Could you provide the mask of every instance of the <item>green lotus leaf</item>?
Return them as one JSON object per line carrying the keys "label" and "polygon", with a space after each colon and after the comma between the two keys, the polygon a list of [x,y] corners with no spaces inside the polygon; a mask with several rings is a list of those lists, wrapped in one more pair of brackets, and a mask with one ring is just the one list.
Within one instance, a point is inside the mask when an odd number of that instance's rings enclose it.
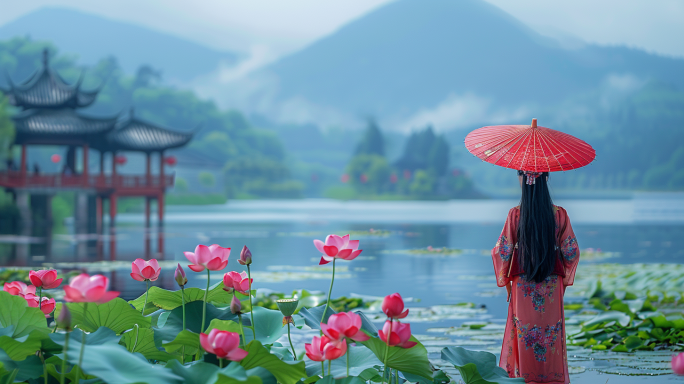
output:
{"label": "green lotus leaf", "polygon": [[175,359],[166,364],[166,368],[174,374],[182,379],[184,384],[205,384],[209,383],[234,384],[240,383],[249,384],[263,384],[259,376],[249,374],[238,362],[231,362],[226,368],[219,368],[218,366],[201,361],[186,365],[183,365]]}
{"label": "green lotus leaf", "polygon": [[370,349],[380,361],[386,362],[387,366],[401,371],[415,374],[427,378],[432,378],[432,372],[426,349],[415,337],[411,336],[410,340],[418,343],[411,348],[389,347],[387,361],[385,357],[386,344],[378,338],[372,338],[361,343]]}
{"label": "green lotus leaf", "polygon": [[49,331],[45,315],[37,308],[33,308],[29,307],[25,299],[21,297],[11,295],[5,291],[0,291],[0,328],[6,328],[14,326],[11,334],[3,334],[14,339],[20,338],[24,336],[28,336],[31,332],[36,331],[42,332],[47,334]]}
{"label": "green lotus leaf", "polygon": [[442,350],[441,355],[442,359],[448,361],[453,364],[459,371],[465,384],[502,384],[525,383],[524,378],[509,378],[507,372],[496,364],[496,356],[490,353],[486,352],[469,351],[461,347],[447,347]]}
{"label": "green lotus leaf", "polygon": [[[304,361],[290,362],[285,362],[281,360],[275,355],[265,348],[259,340],[254,340],[248,344],[245,349],[249,354],[239,363],[246,369],[261,367],[269,371],[276,378],[279,383],[288,384],[295,384],[301,379],[307,377]],[[281,318],[283,315],[278,312]],[[254,321],[258,324],[257,320]]]}
{"label": "green lotus leaf", "polygon": [[[348,346],[347,352],[349,355],[349,373],[353,376],[358,376],[368,369],[373,369],[374,366],[381,366],[382,363],[369,348],[359,345],[355,346]],[[346,367],[347,359],[346,355],[338,359],[332,361],[331,367],[333,377],[339,377],[346,376],[347,371]],[[321,363],[306,359],[306,371],[308,376],[321,375]],[[327,362],[326,364],[326,374],[327,372]]]}
{"label": "green lotus leaf", "polygon": [[[172,310],[181,306],[183,301],[183,291],[186,304],[197,301],[204,301],[205,290],[198,288],[186,288],[183,290],[170,291],[154,286],[149,288],[148,297],[148,307],[150,303],[159,309]],[[223,290],[223,281],[211,286],[207,298],[207,302],[221,304],[229,304],[232,299],[232,294]],[[141,296],[128,302],[140,311],[145,302],[145,295],[144,292]],[[154,312],[154,309],[146,308],[146,314]],[[245,298],[248,296],[238,293],[238,298]]]}
{"label": "green lotus leaf", "polygon": [[[253,313],[255,325],[256,339],[263,344],[272,344],[279,339],[281,335],[286,331],[282,324],[283,315],[279,311],[266,309],[261,307],[255,307]],[[250,343],[254,338],[251,326],[244,326],[244,335],[247,343]],[[244,323],[250,316],[248,315],[241,316]]]}
{"label": "green lotus leaf", "polygon": [[153,329],[135,327],[135,328],[123,334],[123,335],[119,344],[123,345],[131,352],[136,352],[141,354],[149,360],[168,361],[173,357],[168,353],[163,351],[155,344],[154,333]]}
{"label": "green lotus leaf", "polygon": [[[92,333],[100,327],[106,327],[112,330],[117,334],[121,334],[129,329],[133,329],[136,324],[140,327],[145,328],[149,328],[152,320],[148,317],[143,317],[141,313],[133,308],[124,300],[120,298],[116,298],[104,304],[88,303],[87,306],[83,303],[67,303],[72,319],[72,325]],[[64,304],[57,304],[55,311],[57,317],[60,313]],[[84,307],[87,312],[84,315]]]}
{"label": "green lotus leaf", "polygon": [[3,364],[1,369],[11,374],[12,371],[17,370],[15,380],[19,382],[26,381],[40,377],[43,373],[41,360],[36,356],[30,356],[20,361],[13,361],[8,354],[1,350],[0,351],[0,364]]}

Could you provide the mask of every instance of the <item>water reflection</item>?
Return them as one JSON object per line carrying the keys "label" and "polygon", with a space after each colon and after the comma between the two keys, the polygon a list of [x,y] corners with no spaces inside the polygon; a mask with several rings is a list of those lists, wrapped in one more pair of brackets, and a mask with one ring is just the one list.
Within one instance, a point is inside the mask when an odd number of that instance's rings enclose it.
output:
{"label": "water reflection", "polygon": [[[425,305],[444,304],[468,301],[488,306],[495,317],[503,316],[505,298],[491,295],[493,283],[486,280],[472,280],[472,276],[490,276],[492,267],[487,251],[496,240],[512,202],[501,201],[402,203],[356,203],[342,206],[338,202],[296,201],[279,205],[273,202],[240,202],[218,207],[173,207],[164,226],[160,227],[154,222],[147,228],[140,215],[120,215],[114,232],[105,227],[102,234],[80,234],[70,225],[56,231],[33,227],[31,233],[0,237],[0,265],[32,267],[69,262],[79,262],[63,269],[83,269],[85,263],[116,260],[124,263],[98,266],[111,277],[113,289],[121,291],[124,298],[136,298],[145,288],[130,278],[130,261],[138,258],[185,262],[182,251],[192,251],[196,245],[217,243],[235,249],[226,271],[244,269],[236,261],[241,246],[248,245],[254,254],[253,270],[257,272],[278,272],[277,266],[302,267],[317,265],[320,257],[311,243],[314,238],[322,239],[329,233],[360,233],[362,257],[347,264],[350,277],[336,282],[333,295],[347,295],[352,292],[379,295],[395,292],[420,298]],[[609,262],[625,263],[650,262],[681,262],[684,249],[677,246],[684,235],[684,226],[681,221],[649,222],[641,220],[621,221],[601,216],[619,206],[623,208],[638,205],[631,201],[606,202],[602,211],[595,202],[572,201],[564,204],[569,211],[581,248],[596,248],[620,254]],[[327,278],[312,279],[302,272],[302,279],[256,283],[261,287],[288,292],[296,289],[327,290]],[[447,257],[393,253],[387,251],[425,248],[429,246],[463,249],[463,254]],[[155,285],[174,290],[173,263],[167,263]],[[199,288],[207,284],[200,274],[189,272],[190,284]],[[370,228],[389,231],[381,236],[369,234]],[[668,209],[655,203],[648,203],[653,212]],[[211,280],[218,282],[218,273]]]}

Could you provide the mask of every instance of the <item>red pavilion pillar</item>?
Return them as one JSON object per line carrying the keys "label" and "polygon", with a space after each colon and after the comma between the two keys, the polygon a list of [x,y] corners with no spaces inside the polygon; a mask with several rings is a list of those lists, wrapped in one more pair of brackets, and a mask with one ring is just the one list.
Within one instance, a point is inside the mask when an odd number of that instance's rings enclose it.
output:
{"label": "red pavilion pillar", "polygon": [[116,216],[117,196],[113,193],[110,197],[110,205],[109,207],[110,211],[109,215],[110,217],[109,232],[110,230],[109,246],[110,260],[115,260],[116,256],[116,247],[115,224]]}
{"label": "red pavilion pillar", "polygon": [[103,243],[102,239],[103,231],[103,207],[104,201],[103,203],[104,198],[98,194],[96,197],[96,223],[97,239],[96,243],[98,259],[102,260],[103,250]]}
{"label": "red pavilion pillar", "polygon": [[114,151],[112,151],[112,163],[111,180],[111,184],[114,188],[116,185],[116,180],[115,182],[116,176],[116,160],[115,162],[116,152]]}
{"label": "red pavilion pillar", "polygon": [[164,235],[163,231],[164,209],[164,192],[163,190],[157,195],[158,215],[158,251],[159,257],[163,259],[164,251]]}
{"label": "red pavilion pillar", "polygon": [[164,249],[164,238],[163,234],[164,216],[164,199],[165,187],[164,164],[164,152],[160,150],[159,165],[160,172],[159,179],[159,192],[157,197],[158,213],[158,252],[161,258],[163,257]]}
{"label": "red pavilion pillar", "polygon": [[162,189],[162,194],[164,191],[165,186],[164,173],[164,164],[165,166],[164,157],[164,152],[162,151],[160,151],[160,184],[159,184]]}

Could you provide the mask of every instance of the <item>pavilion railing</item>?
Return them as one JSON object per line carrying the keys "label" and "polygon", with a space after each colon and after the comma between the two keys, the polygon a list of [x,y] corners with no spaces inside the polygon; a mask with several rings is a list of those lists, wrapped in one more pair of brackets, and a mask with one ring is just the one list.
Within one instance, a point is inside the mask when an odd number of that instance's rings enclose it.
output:
{"label": "pavilion railing", "polygon": [[92,175],[75,174],[77,175],[61,174],[23,174],[18,171],[0,171],[0,186],[14,188],[71,188],[120,189],[155,188],[162,188],[172,187],[174,183],[174,175],[166,175],[162,178],[158,175],[100,175],[98,174]]}

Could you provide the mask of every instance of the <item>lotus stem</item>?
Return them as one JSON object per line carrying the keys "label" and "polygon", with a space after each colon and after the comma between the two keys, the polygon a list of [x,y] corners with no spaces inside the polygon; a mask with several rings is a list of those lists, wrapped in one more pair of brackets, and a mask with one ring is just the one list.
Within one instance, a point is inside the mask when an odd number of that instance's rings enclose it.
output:
{"label": "lotus stem", "polygon": [[292,342],[291,339],[290,327],[290,323],[289,320],[287,324],[288,332],[288,338],[292,351],[295,362],[297,359],[296,353]]}
{"label": "lotus stem", "polygon": [[[85,330],[81,329],[82,334],[81,345],[78,363],[78,370],[76,373],[76,378],[75,383],[78,384],[80,380],[80,375],[82,371],[82,362],[86,340],[86,335]],[[84,302],[84,319],[86,318],[87,314],[87,308],[88,302]]]}
{"label": "lotus stem", "polygon": [[250,312],[251,322],[253,334],[253,339],[256,340],[256,336],[254,318],[253,313],[254,309],[252,305],[251,287],[252,283],[250,266],[251,265],[247,264],[248,278],[249,285],[249,289],[248,296],[249,294]]}
{"label": "lotus stem", "polygon": [[[331,282],[326,302],[326,305],[321,319],[321,323],[323,323],[324,322],[327,311],[330,305],[330,299],[333,286],[334,282],[335,270],[335,263],[336,259],[333,259],[333,266]],[[324,364],[325,363],[321,362],[322,370],[323,372],[324,368]],[[322,331],[321,329],[320,333],[321,337],[323,335]]]}
{"label": "lotus stem", "polygon": [[41,350],[40,355],[40,357],[43,364],[43,368],[44,384],[48,384],[48,378],[47,367],[45,361],[43,352]]}
{"label": "lotus stem", "polygon": [[[203,333],[205,329],[206,310],[207,304],[207,298],[210,286],[210,271],[211,270],[207,269],[207,284],[204,296],[204,298],[203,303],[204,301],[202,316],[202,320],[201,324],[200,333]],[[201,345],[197,352],[196,359],[199,360],[202,352],[202,348]]]}
{"label": "lotus stem", "polygon": [[39,296],[38,294],[39,300],[39,309],[43,310],[42,309],[42,287],[40,287],[38,288]]}
{"label": "lotus stem", "polygon": [[352,346],[348,345],[346,356],[346,376],[349,377],[349,356],[351,351],[351,347]]}
{"label": "lotus stem", "polygon": [[217,359],[219,360],[219,366],[222,370],[223,366],[223,359],[221,358]]}
{"label": "lotus stem", "polygon": [[63,359],[61,369],[60,380],[60,384],[64,384],[65,382],[65,374],[68,349],[68,344],[70,332],[66,332],[65,337],[65,342],[63,348]]}
{"label": "lotus stem", "polygon": [[241,346],[247,345],[246,344],[246,340],[244,334],[243,326],[242,321],[241,314],[238,314],[239,323],[240,327],[240,331],[242,338]]}
{"label": "lotus stem", "polygon": [[[385,374],[387,367],[387,363],[389,352],[389,342],[391,335],[393,322],[390,318],[390,325],[389,330],[386,336],[386,343],[384,359],[383,364],[384,364],[383,371],[382,383],[384,384],[385,382]],[[391,371],[390,374],[390,378],[389,382],[391,383]]]}
{"label": "lotus stem", "polygon": [[135,352],[139,338],[139,328],[138,324],[134,324],[134,326],[136,330],[136,338],[131,352]]}
{"label": "lotus stem", "polygon": [[186,324],[185,307],[184,290],[184,286],[181,286],[182,294],[182,310],[183,326],[183,330],[186,330]]}
{"label": "lotus stem", "polygon": [[331,361],[333,360],[328,360],[328,375],[332,375],[331,370]]}
{"label": "lotus stem", "polygon": [[321,320],[321,324],[322,323],[324,322],[327,311],[330,306],[330,302],[331,294],[333,288],[335,273],[335,265],[336,259],[333,259],[333,265],[331,282],[326,302],[326,306],[323,313]]}
{"label": "lotus stem", "polygon": [[207,299],[210,286],[210,271],[211,270],[207,269],[207,284],[204,296],[204,303],[202,315],[202,319],[200,333],[204,332],[205,328],[206,311],[207,303]]}
{"label": "lotus stem", "polygon": [[149,286],[149,280],[146,279],[146,290],[144,304],[142,308],[141,314],[144,316],[144,313],[146,305],[148,300]]}

